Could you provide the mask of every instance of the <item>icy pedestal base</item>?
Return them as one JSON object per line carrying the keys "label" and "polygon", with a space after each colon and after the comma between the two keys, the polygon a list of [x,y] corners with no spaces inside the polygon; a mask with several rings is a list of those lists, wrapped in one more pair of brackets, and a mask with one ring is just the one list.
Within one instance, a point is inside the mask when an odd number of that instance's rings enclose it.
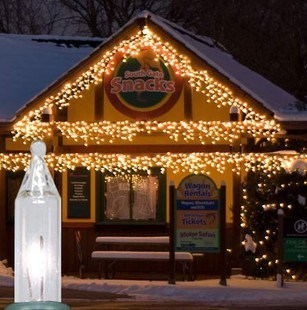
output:
{"label": "icy pedestal base", "polygon": [[5,310],[34,310],[38,309],[43,310],[69,310],[71,309],[69,306],[59,302],[19,302],[17,303],[11,304],[6,307]]}

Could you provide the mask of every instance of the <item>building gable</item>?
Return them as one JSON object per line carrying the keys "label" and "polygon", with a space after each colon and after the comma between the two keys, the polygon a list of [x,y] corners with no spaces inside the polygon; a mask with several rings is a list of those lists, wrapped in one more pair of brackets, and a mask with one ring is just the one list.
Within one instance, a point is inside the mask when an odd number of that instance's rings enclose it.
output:
{"label": "building gable", "polygon": [[[183,44],[174,33],[162,27],[156,19],[143,14],[126,25],[123,29],[107,40],[87,58],[70,71],[20,112],[14,124],[14,140],[21,138],[24,143],[37,139],[52,140],[53,152],[74,152],[75,162],[66,160],[64,169],[73,168],[79,163],[85,164],[83,155],[78,159],[78,153],[126,153],[167,153],[170,149],[181,154],[181,161],[192,152],[227,152],[235,147],[247,145],[248,139],[273,139],[281,128],[273,118],[271,111],[248,94],[202,58],[189,46]],[[120,158],[107,159],[102,156],[100,161],[97,156],[91,157],[89,165],[97,170],[107,167],[112,170]],[[206,163],[214,165],[219,162],[227,163],[227,156],[215,154],[214,158],[206,153]],[[155,162],[160,162],[162,166],[171,162],[167,154],[161,159],[154,157],[144,161],[145,169]],[[147,93],[151,96],[156,91],[161,98],[156,102],[151,101],[145,102]],[[230,162],[240,164],[240,157],[232,156]],[[127,70],[126,64],[132,61],[137,68]],[[177,97],[168,105],[172,97],[177,90]],[[131,161],[130,154],[125,161]],[[201,168],[198,162],[196,171]],[[175,82],[178,75],[180,83]],[[115,104],[116,99],[122,102]],[[155,74],[159,76],[155,82]],[[144,91],[146,83],[148,90]]]}

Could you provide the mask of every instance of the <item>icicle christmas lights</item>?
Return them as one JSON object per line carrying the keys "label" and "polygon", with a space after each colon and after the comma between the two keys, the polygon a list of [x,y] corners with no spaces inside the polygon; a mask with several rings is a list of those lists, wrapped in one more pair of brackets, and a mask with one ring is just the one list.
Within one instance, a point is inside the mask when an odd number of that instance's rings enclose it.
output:
{"label": "icicle christmas lights", "polygon": [[[245,121],[236,125],[217,123],[215,128],[223,126],[228,128],[226,136],[223,130],[219,129],[218,133],[213,134],[214,130],[212,132],[213,142],[220,139],[230,139],[231,142],[242,130],[254,136],[258,136],[259,134],[268,135],[268,139],[280,129],[274,120],[266,121],[264,116],[256,112],[245,102],[235,97],[230,89],[214,78],[205,70],[197,70],[192,67],[190,59],[186,56],[181,54],[168,42],[163,41],[160,37],[149,30],[148,26],[129,39],[120,41],[120,43],[109,50],[104,52],[98,62],[92,66],[74,81],[65,84],[57,94],[46,99],[42,106],[30,112],[21,120],[15,124],[13,133],[16,139],[20,137],[26,140],[30,140],[31,136],[40,139],[51,134],[53,124],[40,124],[41,116],[46,109],[50,109],[55,106],[61,109],[69,105],[71,99],[82,97],[82,92],[87,89],[93,84],[97,84],[101,81],[104,74],[110,74],[114,69],[114,63],[113,58],[116,53],[121,52],[125,58],[137,55],[144,47],[150,47],[156,53],[157,57],[161,57],[166,65],[172,66],[176,74],[187,78],[192,88],[204,94],[206,102],[213,103],[218,107],[227,106],[236,106],[245,116]],[[69,137],[74,136],[77,132],[81,130],[85,131],[83,140],[92,140],[93,138],[89,132],[92,127],[97,127],[100,123],[88,124],[81,128],[76,125],[66,123],[60,124],[58,122],[59,129]],[[182,129],[178,125],[174,132],[169,132],[170,138],[175,139],[177,132],[184,136],[184,140],[190,140],[194,134],[186,134],[186,129]],[[212,125],[209,121],[206,125],[204,122],[198,124],[190,123],[189,127],[196,129],[202,127],[199,131],[208,132],[208,129],[203,131],[203,128]],[[115,131],[120,131],[122,127],[120,122],[115,125]],[[129,126],[138,130],[139,123]],[[170,123],[165,123],[163,130],[167,133],[167,127]],[[100,138],[94,138],[98,144]]]}
{"label": "icicle christmas lights", "polygon": [[[259,169],[268,175],[274,175],[283,169],[283,163],[286,161],[293,161],[300,159],[307,161],[307,154],[295,155],[282,155],[258,153],[247,154],[231,153],[216,153],[171,153],[143,156],[135,156],[124,154],[107,154],[95,153],[83,154],[79,153],[69,154],[47,154],[45,160],[49,167],[60,172],[81,166],[98,171],[108,171],[117,174],[142,170],[149,171],[151,167],[160,167],[163,174],[167,168],[171,169],[173,173],[209,173],[209,170],[214,169],[223,174],[228,167],[238,174],[242,171],[257,170]],[[26,168],[30,160],[30,154],[22,153],[17,154],[0,154],[0,168],[13,171],[22,170]]]}
{"label": "icicle christmas lights", "polygon": [[116,140],[132,141],[138,135],[147,135],[159,133],[166,135],[170,139],[177,142],[183,142],[187,143],[196,141],[205,144],[208,140],[213,144],[217,143],[220,141],[225,141],[231,144],[242,135],[248,135],[255,138],[262,137],[273,138],[279,129],[278,126],[272,128],[272,121],[267,121],[259,122],[255,124],[251,121],[239,122],[202,121],[196,122],[188,122],[184,121],[178,122],[139,121],[135,122],[124,121],[118,122],[103,121],[95,123],[88,123],[84,121],[79,121],[74,123],[66,122],[50,122],[49,124],[36,121],[25,125],[21,124],[16,124],[15,129],[16,133],[14,139],[21,137],[25,143],[34,139],[45,139],[52,136],[52,130],[56,130],[60,131],[61,135],[77,142],[81,141],[84,145],[93,144],[100,144],[104,142],[112,143]]}

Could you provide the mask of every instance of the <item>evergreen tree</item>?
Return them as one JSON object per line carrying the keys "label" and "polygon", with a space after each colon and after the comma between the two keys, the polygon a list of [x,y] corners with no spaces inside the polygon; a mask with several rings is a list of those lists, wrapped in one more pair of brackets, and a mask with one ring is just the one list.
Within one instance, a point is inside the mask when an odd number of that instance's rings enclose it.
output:
{"label": "evergreen tree", "polygon": [[[257,170],[248,172],[247,176],[243,185],[243,202],[241,215],[242,219],[242,231],[245,248],[243,251],[244,260],[244,264],[243,268],[246,275],[264,278],[275,277],[277,264],[277,237],[278,233],[277,226],[277,210],[281,207],[284,211],[285,216],[303,218],[307,219],[307,208],[306,204],[307,184],[307,179],[303,172],[295,171],[289,174],[284,170],[273,173],[266,173],[262,171]],[[303,264],[295,263],[288,263],[286,267],[288,274],[294,278],[303,278],[305,273],[302,269]]]}

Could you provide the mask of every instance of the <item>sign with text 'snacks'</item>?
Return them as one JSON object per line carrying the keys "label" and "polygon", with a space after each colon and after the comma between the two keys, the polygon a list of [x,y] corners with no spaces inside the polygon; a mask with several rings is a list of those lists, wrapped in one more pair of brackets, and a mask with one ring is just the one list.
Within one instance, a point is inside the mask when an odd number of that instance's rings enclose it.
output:
{"label": "sign with text 'snacks'", "polygon": [[208,252],[220,252],[220,247],[219,224],[220,220],[219,207],[219,193],[216,184],[208,177],[204,175],[190,175],[181,181],[176,192],[176,224],[175,245],[177,251]]}
{"label": "sign with text 'snacks'", "polygon": [[148,47],[146,47],[137,54],[130,57],[124,58],[123,53],[117,53],[114,57],[113,61],[114,65],[114,69],[111,74],[106,74],[104,79],[105,83],[105,90],[112,105],[123,114],[136,119],[148,119],[162,115],[171,109],[177,101],[180,95],[182,88],[182,79],[179,75],[175,73],[174,69],[155,54],[153,50]]}

